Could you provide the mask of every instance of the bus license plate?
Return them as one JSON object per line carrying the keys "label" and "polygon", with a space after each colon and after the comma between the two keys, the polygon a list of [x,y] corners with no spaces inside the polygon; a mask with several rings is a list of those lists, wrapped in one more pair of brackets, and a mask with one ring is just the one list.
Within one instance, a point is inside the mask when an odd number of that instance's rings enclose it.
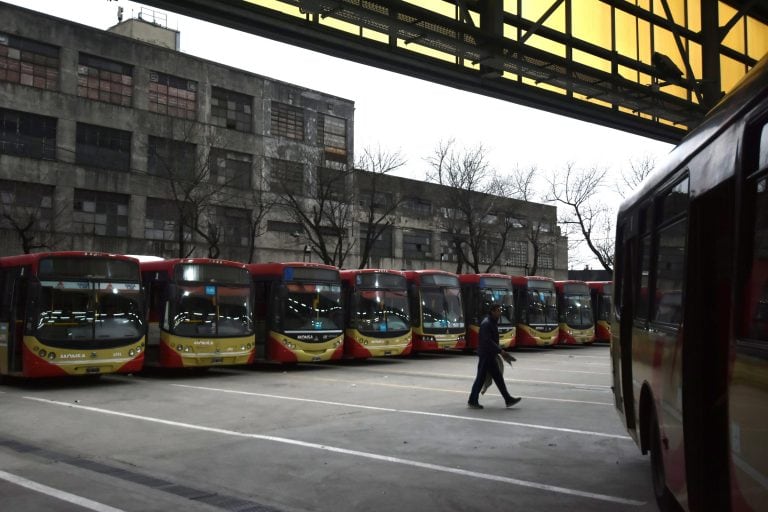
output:
{"label": "bus license plate", "polygon": [[222,363],[223,362],[223,358],[221,357],[213,357],[211,361],[212,364]]}
{"label": "bus license plate", "polygon": [[96,367],[89,367],[85,369],[86,373],[91,374],[100,373],[100,368]]}
{"label": "bus license plate", "polygon": [[319,356],[313,356],[312,359],[313,362],[321,361],[322,358]]}

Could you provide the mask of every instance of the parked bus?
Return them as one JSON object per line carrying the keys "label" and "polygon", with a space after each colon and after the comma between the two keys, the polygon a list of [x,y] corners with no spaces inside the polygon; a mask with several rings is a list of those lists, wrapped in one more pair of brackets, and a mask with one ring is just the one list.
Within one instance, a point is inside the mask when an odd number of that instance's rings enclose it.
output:
{"label": "parked bus", "polygon": [[48,252],[0,258],[0,375],[27,377],[77,376],[135,372],[142,368],[146,338],[145,308],[138,261],[124,256],[93,252]]}
{"label": "parked bus", "polygon": [[511,276],[514,292],[514,300],[516,316],[516,346],[551,346],[557,343],[559,327],[558,318],[555,284],[553,279],[539,276]]}
{"label": "parked bus", "polygon": [[252,316],[252,283],[244,264],[219,259],[191,258],[141,262],[142,279],[148,294],[149,304],[149,333],[146,357],[146,365],[167,368],[191,368],[204,369],[210,367],[253,363],[255,350],[255,338]]}
{"label": "parked bus", "polygon": [[344,323],[341,302],[341,285],[339,272],[336,267],[318,263],[268,263],[247,265],[255,286],[255,305],[254,316],[257,333],[257,359],[283,363],[314,362],[340,359],[343,354],[343,331]]}
{"label": "parked bus", "polygon": [[490,305],[496,303],[501,305],[502,311],[498,324],[499,336],[499,343],[502,348],[512,348],[515,343],[515,318],[512,281],[509,275],[484,273],[486,274],[465,274],[459,275],[465,319],[467,324],[466,335],[466,349],[475,350],[478,346],[480,322],[488,315]]}
{"label": "parked bus", "polygon": [[593,312],[589,287],[585,281],[568,280],[555,282],[559,322],[559,333],[557,343],[563,345],[589,344],[594,341],[595,333]]}
{"label": "parked bus", "polygon": [[413,351],[437,351],[449,349],[465,349],[465,325],[459,280],[456,274],[438,270],[414,270],[405,272],[408,283],[408,290],[413,338]]}
{"label": "parked bus", "polygon": [[611,348],[616,409],[643,453],[650,453],[652,480],[657,502],[662,509],[737,511],[764,511],[768,509],[768,459],[765,448],[768,437],[768,58],[764,58],[710,113],[702,124],[688,135],[620,207],[617,222],[613,340]]}
{"label": "parked bus", "polygon": [[412,349],[410,318],[407,290],[407,280],[402,272],[391,270],[362,269],[341,271],[342,288],[345,318],[344,357],[362,359],[373,357],[408,355]]}
{"label": "parked bus", "polygon": [[595,342],[601,342],[610,343],[611,339],[611,323],[612,305],[613,281],[593,281],[587,283],[590,289],[594,325],[595,327]]}

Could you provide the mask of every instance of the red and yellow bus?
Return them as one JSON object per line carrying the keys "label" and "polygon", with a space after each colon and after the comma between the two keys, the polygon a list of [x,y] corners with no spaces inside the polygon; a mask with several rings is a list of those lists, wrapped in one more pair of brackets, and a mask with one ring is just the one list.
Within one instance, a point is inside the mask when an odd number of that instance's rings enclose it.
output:
{"label": "red and yellow bus", "polygon": [[613,283],[612,281],[592,281],[586,283],[589,287],[590,291],[595,329],[595,342],[611,343],[611,326]]}
{"label": "red and yellow bus", "polygon": [[142,368],[146,338],[145,307],[138,260],[124,256],[94,252],[48,252],[0,258],[0,375],[35,377],[78,376],[136,372]]}
{"label": "red and yellow bus", "polygon": [[488,315],[490,305],[494,303],[500,304],[502,308],[502,313],[498,323],[499,337],[499,343],[502,348],[510,348],[515,346],[515,318],[512,282],[510,276],[501,274],[481,273],[483,274],[462,274],[458,276],[461,285],[462,299],[467,326],[466,335],[466,349],[475,350],[478,346],[480,322]]}
{"label": "red and yellow bus", "polygon": [[257,333],[257,359],[283,363],[316,362],[341,359],[343,355],[343,312],[341,302],[341,284],[339,270],[333,266],[317,263],[288,263],[247,264],[255,289],[254,317]]}
{"label": "red and yellow bus", "polygon": [[559,321],[559,332],[557,344],[564,345],[589,344],[593,342],[595,337],[594,321],[590,291],[586,282],[574,280],[555,281]]}
{"label": "red and yellow bus", "polygon": [[407,290],[407,281],[403,273],[395,270],[367,269],[341,271],[341,275],[345,320],[344,357],[362,359],[373,357],[408,355],[412,349],[410,318]]}
{"label": "red and yellow bus", "polygon": [[557,343],[559,327],[555,283],[551,278],[539,276],[511,276],[514,292],[514,300],[516,316],[516,347],[530,347],[551,346]]}
{"label": "red and yellow bus", "polygon": [[460,286],[458,275],[440,270],[413,270],[405,272],[408,283],[408,290],[413,338],[413,351],[437,351],[449,349],[465,349],[465,325]]}
{"label": "red and yellow bus", "polygon": [[664,510],[754,512],[768,510],[768,258],[768,60],[767,56],[710,112],[702,124],[689,134],[621,206],[617,220],[613,339],[611,349],[615,406],[642,453],[649,453],[653,487],[659,507]]}
{"label": "red and yellow bus", "polygon": [[143,261],[141,265],[142,279],[148,294],[149,310],[149,331],[146,358],[146,365],[167,368],[190,368],[203,369],[215,366],[239,365],[253,363],[255,351],[255,337],[252,315],[252,285],[249,274],[244,264],[225,260],[201,258],[189,258],[154,261]]}

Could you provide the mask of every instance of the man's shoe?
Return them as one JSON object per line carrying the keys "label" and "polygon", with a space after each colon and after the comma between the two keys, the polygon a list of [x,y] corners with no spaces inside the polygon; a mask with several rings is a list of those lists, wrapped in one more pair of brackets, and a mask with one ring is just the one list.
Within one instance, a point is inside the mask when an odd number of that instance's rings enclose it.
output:
{"label": "man's shoe", "polygon": [[515,405],[521,401],[521,397],[511,397],[510,399],[505,401],[506,403],[506,407],[511,407]]}
{"label": "man's shoe", "polygon": [[477,403],[468,402],[468,407],[471,409],[482,409],[484,408],[481,404]]}

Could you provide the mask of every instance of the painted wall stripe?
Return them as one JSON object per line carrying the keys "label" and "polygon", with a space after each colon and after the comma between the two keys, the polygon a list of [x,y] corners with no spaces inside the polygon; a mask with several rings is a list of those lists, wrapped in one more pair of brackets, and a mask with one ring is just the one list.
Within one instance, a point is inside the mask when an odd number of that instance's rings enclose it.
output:
{"label": "painted wall stripe", "polygon": [[29,400],[76,409],[129,418],[171,426],[237,437],[267,441],[320,450],[385,462],[403,465],[503,483],[561,494],[631,506],[644,506],[646,502],[596,493],[587,492],[568,488],[496,475],[449,467],[402,458],[308,442],[293,439],[257,434],[251,434],[156,418],[69,403],[61,402],[35,397],[23,397]]}
{"label": "painted wall stripe", "polygon": [[125,512],[121,509],[115,508],[86,498],[50,487],[4,471],[0,470],[0,478],[6,481],[52,497],[67,502],[98,512]]}

